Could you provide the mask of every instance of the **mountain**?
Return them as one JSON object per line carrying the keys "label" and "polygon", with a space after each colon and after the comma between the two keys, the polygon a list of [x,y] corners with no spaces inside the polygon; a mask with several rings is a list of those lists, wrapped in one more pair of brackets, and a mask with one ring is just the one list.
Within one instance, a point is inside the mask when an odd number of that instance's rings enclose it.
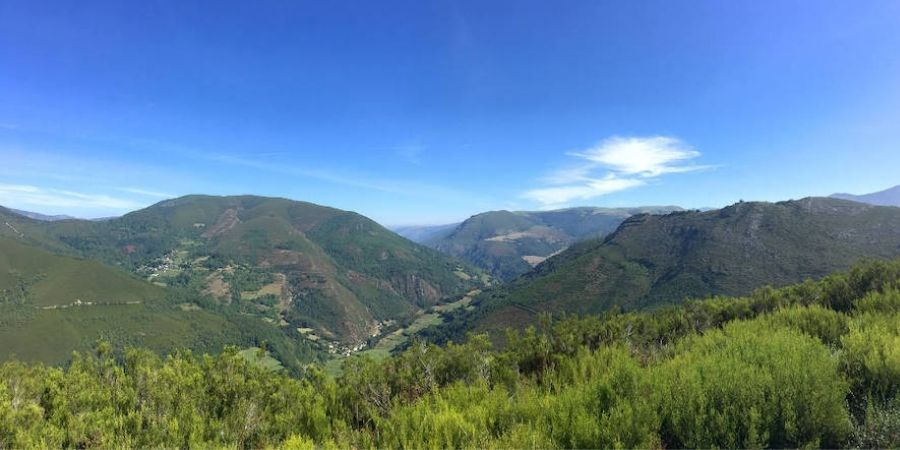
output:
{"label": "mountain", "polygon": [[549,211],[528,212],[493,211],[475,215],[452,229],[423,242],[427,245],[460,258],[487,271],[497,278],[508,281],[531,270],[534,266],[577,241],[603,236],[615,230],[620,223],[634,214],[649,213],[663,213],[680,210],[677,206],[659,207],[611,208],[580,207]]}
{"label": "mountain", "polygon": [[312,337],[350,343],[362,341],[376,332],[382,323],[408,317],[448,296],[462,293],[478,284],[479,273],[457,260],[403,238],[359,214],[292,200],[251,196],[218,197],[197,195],[168,200],[118,218],[101,221],[40,222],[0,208],[0,234],[58,253],[94,259],[127,270],[163,286],[186,289],[199,299],[189,307],[219,308],[262,319],[288,330],[302,329]]}
{"label": "mountain", "polygon": [[114,342],[119,349],[127,345],[147,347],[161,353],[187,348],[205,352],[219,352],[224,345],[252,346],[266,339],[287,365],[296,368],[303,362],[313,360],[318,352],[313,345],[296,334],[293,338],[259,321],[252,321],[241,315],[186,306],[183,293],[152,284],[122,270],[89,260],[55,254],[8,237],[0,237],[0,359],[15,358],[52,364],[64,363],[74,351],[88,350],[100,338]]}
{"label": "mountain", "polygon": [[74,219],[76,218],[71,216],[65,215],[46,215],[39,213],[21,210],[15,209],[10,208],[9,210],[17,214],[33,219],[43,221],[54,221]]}
{"label": "mountain", "polygon": [[873,205],[890,206],[895,206],[900,207],[900,185],[877,192],[860,195],[856,195],[843,193],[833,194],[831,197],[871,204]]}
{"label": "mountain", "polygon": [[434,239],[442,237],[450,232],[457,227],[460,223],[450,223],[452,224],[434,225],[421,225],[399,226],[391,227],[392,231],[414,242],[422,244]]}
{"label": "mountain", "polygon": [[744,295],[763,285],[780,286],[822,276],[849,267],[860,259],[897,257],[900,253],[900,209],[869,205],[832,198],[808,198],[777,203],[743,202],[719,210],[676,212],[665,215],[636,215],[625,221],[609,237],[577,243],[504,288],[486,291],[472,303],[478,307],[457,317],[447,328],[490,330],[531,323],[538,313],[597,313],[613,309],[636,310],[716,295]]}

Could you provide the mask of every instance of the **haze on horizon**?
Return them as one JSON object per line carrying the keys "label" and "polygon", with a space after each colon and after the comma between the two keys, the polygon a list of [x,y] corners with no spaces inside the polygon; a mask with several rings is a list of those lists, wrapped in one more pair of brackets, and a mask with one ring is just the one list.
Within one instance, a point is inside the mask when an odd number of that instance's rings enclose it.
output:
{"label": "haze on horizon", "polygon": [[117,215],[181,194],[251,194],[284,197],[357,211],[386,224],[449,223],[481,211],[499,209],[529,210],[576,206],[676,205],[693,208],[725,205],[740,200],[778,200],[839,192],[868,193],[899,184],[900,150],[900,4],[889,0],[861,3],[784,1],[599,3],[581,0],[564,5],[527,1],[393,1],[358,5],[306,2],[199,2],[9,2],[0,3],[0,205],[50,214],[95,217]]}

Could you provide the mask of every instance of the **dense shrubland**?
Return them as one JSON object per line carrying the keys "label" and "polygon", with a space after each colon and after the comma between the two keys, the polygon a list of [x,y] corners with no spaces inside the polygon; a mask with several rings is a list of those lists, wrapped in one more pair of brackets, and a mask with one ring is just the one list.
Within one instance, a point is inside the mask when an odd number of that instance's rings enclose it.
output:
{"label": "dense shrubland", "polygon": [[300,378],[266,371],[249,363],[232,348],[215,357],[178,353],[161,358],[146,350],[131,350],[119,357],[101,342],[91,353],[76,354],[65,368],[7,362],[0,367],[0,447],[169,447],[225,445],[244,447],[512,448],[685,447],[897,447],[900,440],[900,261],[869,263],[842,274],[781,289],[761,289],[746,298],[715,298],[651,311],[542,321],[540,327],[509,333],[504,349],[496,349],[484,335],[473,335],[464,343],[441,347],[419,342],[382,363],[356,357],[347,360],[342,377],[334,378],[311,366]]}

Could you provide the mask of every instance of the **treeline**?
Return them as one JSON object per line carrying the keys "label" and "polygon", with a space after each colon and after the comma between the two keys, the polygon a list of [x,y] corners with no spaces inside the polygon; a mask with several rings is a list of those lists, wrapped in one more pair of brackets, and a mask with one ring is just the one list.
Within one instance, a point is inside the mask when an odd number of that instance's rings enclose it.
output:
{"label": "treeline", "polygon": [[315,448],[436,448],[459,447],[497,448],[774,447],[900,447],[900,261],[867,263],[849,272],[782,289],[762,289],[746,298],[698,301],[654,311],[549,321],[520,333],[510,332],[503,349],[495,349],[486,335],[473,335],[463,344],[433,345],[418,341],[402,353],[379,363],[363,358],[348,359],[341,378],[332,378],[313,366],[298,378],[252,366],[232,348],[215,357],[178,353],[161,358],[145,350],[131,350],[117,358],[107,344],[99,344],[93,353],[77,354],[66,368],[7,362],[0,367],[0,447],[207,447],[211,446]]}

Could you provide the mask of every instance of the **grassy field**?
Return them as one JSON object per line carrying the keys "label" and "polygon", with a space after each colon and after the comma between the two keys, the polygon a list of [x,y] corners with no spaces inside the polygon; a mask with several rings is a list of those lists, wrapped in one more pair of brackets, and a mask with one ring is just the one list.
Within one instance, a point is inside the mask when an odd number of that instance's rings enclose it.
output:
{"label": "grassy field", "polygon": [[101,304],[115,304],[154,301],[163,297],[163,290],[124,271],[106,266],[98,262],[54,254],[0,236],[0,291],[13,289],[19,286],[27,286],[29,301],[32,305],[38,307],[71,305],[75,302]]}
{"label": "grassy field", "polygon": [[263,286],[259,290],[251,292],[245,291],[241,293],[241,298],[247,300],[251,300],[259,298],[266,295],[273,295],[281,298],[282,291],[284,284],[283,276],[276,279],[276,281]]}
{"label": "grassy field", "polygon": [[257,347],[252,347],[240,351],[239,354],[245,359],[253,365],[263,368],[270,371],[282,371],[284,368],[280,361],[272,356],[269,352],[263,351]]}

